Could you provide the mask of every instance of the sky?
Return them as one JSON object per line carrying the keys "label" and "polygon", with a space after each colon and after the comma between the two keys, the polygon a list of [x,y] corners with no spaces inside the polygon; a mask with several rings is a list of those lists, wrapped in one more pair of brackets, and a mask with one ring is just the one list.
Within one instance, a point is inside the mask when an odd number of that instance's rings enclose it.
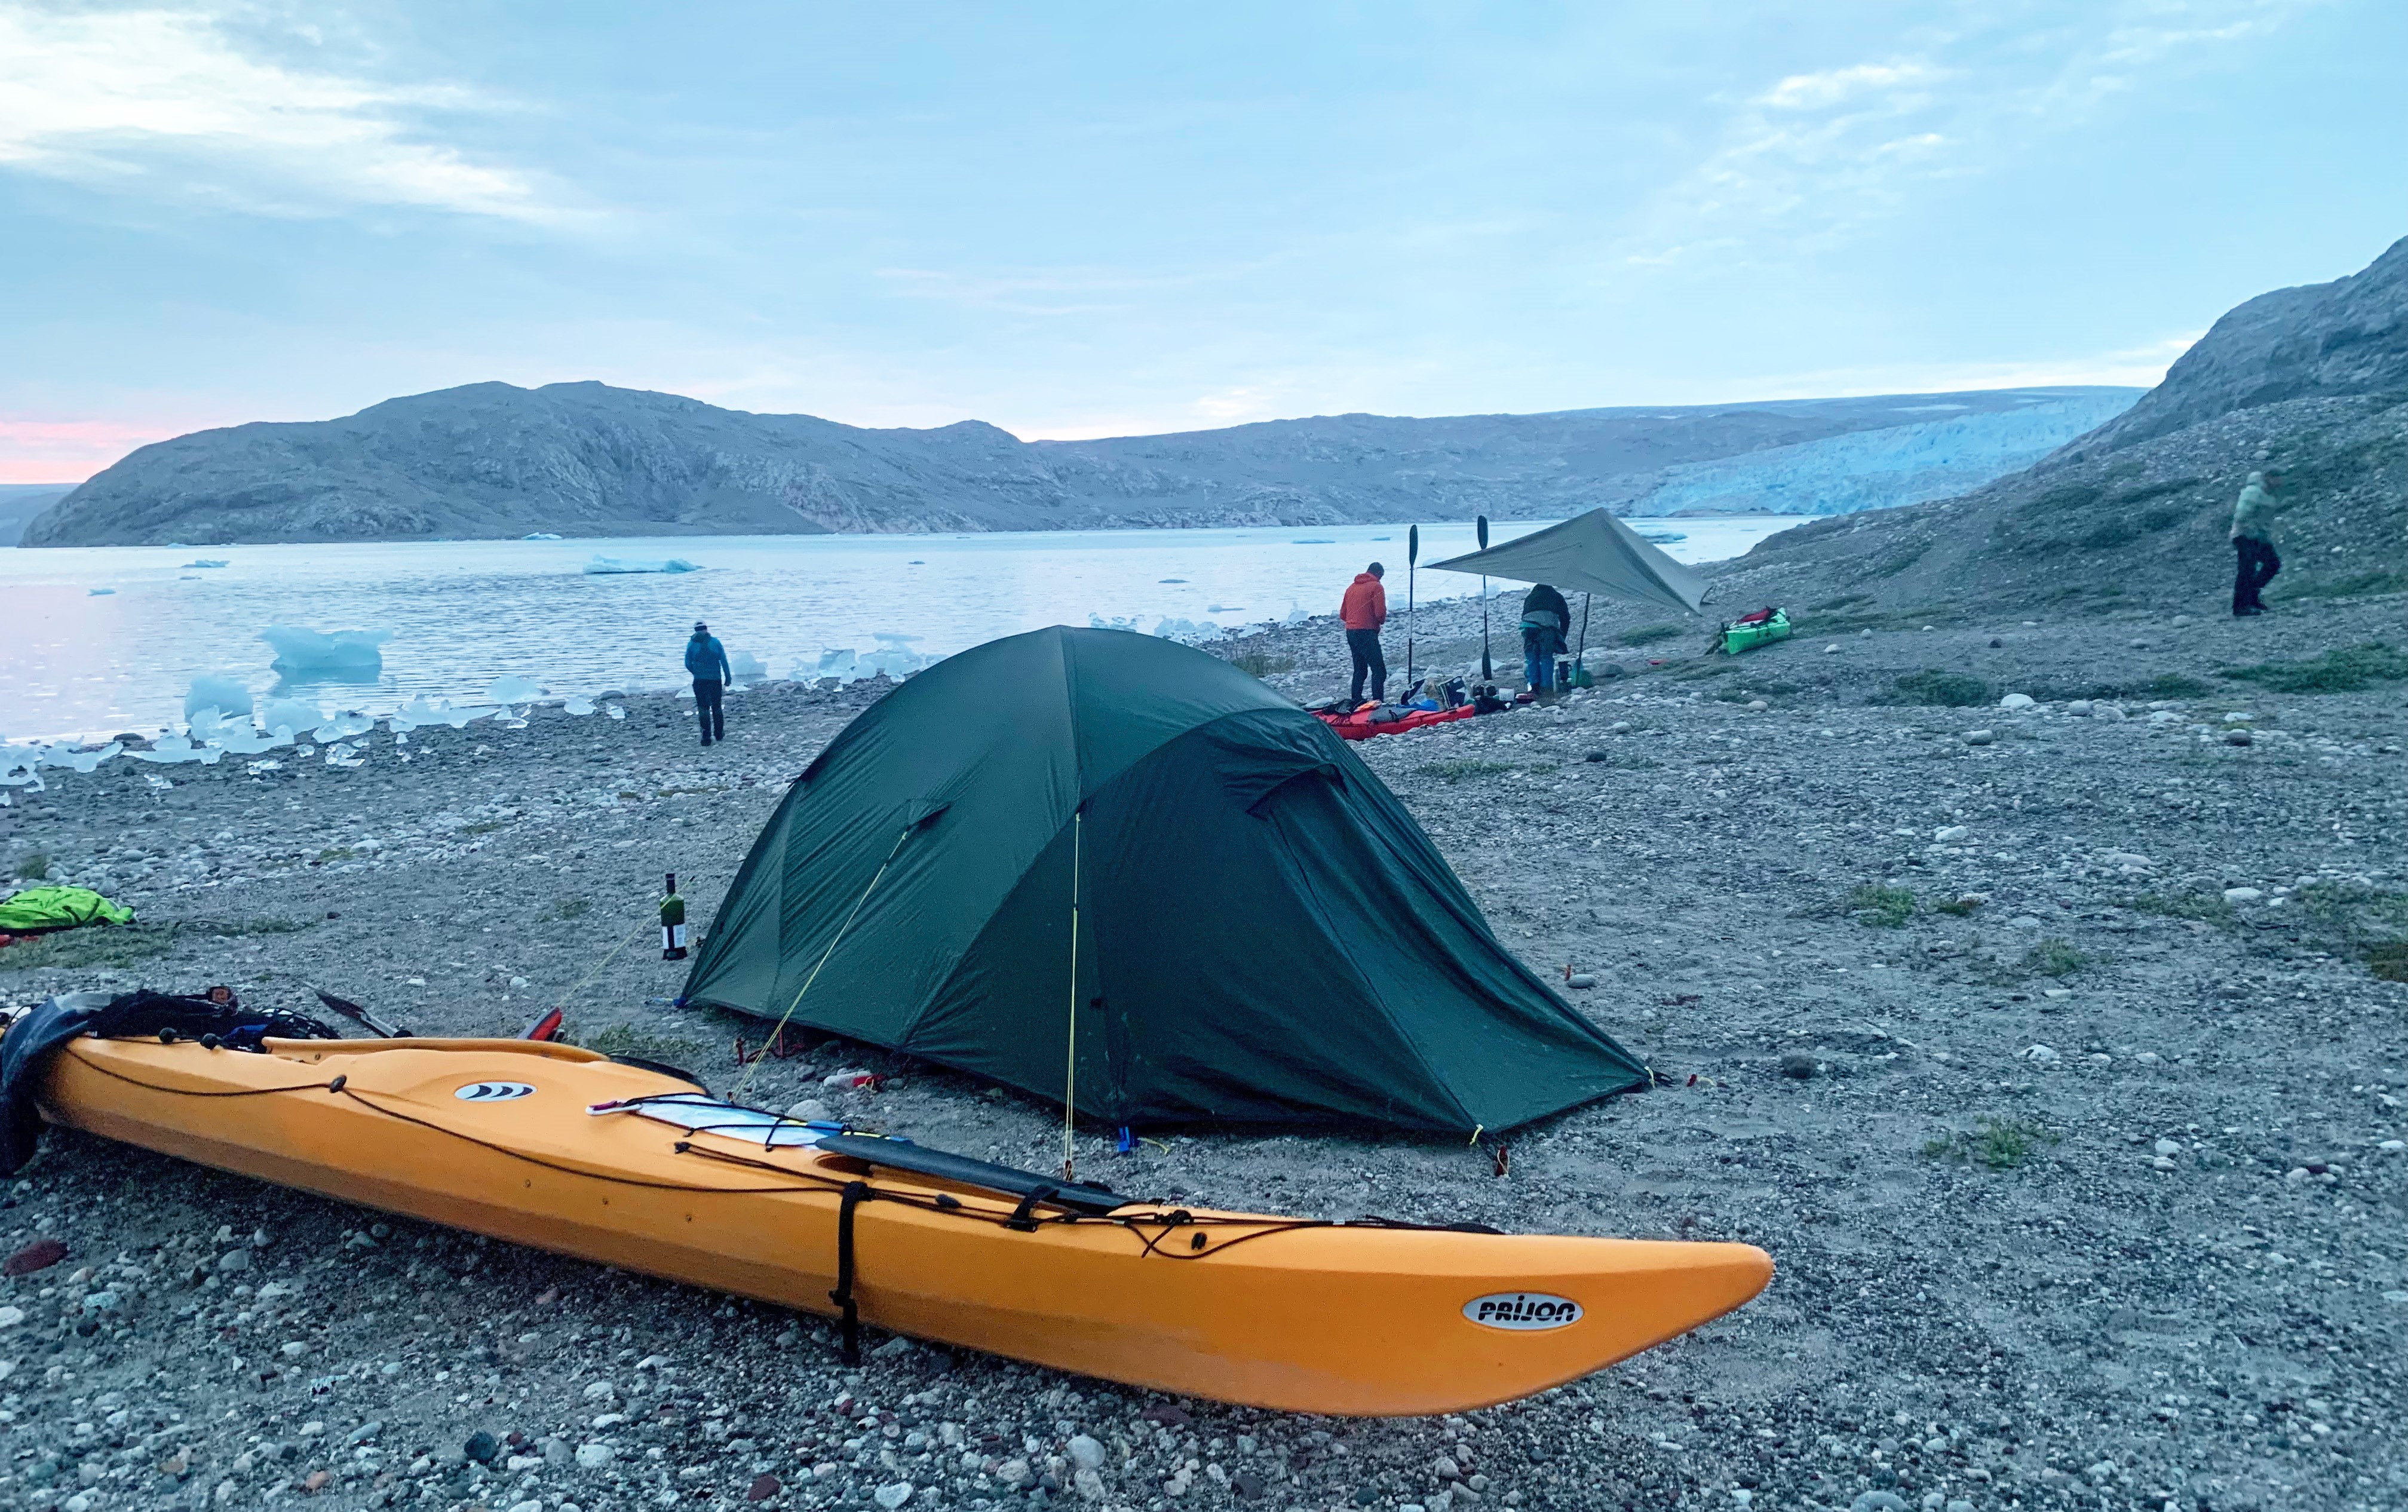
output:
{"label": "sky", "polygon": [[1953,3],[1282,4],[564,4],[62,5],[0,0],[0,482],[76,482],[146,442],[209,425],[342,415],[386,397],[476,382],[600,381],[881,427],[983,419],[1030,439],[1173,431],[1314,413],[1453,414],[2063,383],[2149,383],[2228,307],[2267,289],[2347,275],[2408,231],[2407,7],[2391,0],[1979,0]]}

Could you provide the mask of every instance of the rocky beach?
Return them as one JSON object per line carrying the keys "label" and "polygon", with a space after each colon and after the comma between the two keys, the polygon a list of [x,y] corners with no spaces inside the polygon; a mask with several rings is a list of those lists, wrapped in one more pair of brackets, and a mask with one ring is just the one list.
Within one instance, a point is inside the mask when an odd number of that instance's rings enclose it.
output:
{"label": "rocky beach", "polygon": [[[1776,1259],[1770,1291],[1727,1319],[1541,1398],[1431,1420],[1316,1420],[1157,1395],[886,1336],[847,1371],[823,1321],[351,1208],[60,1130],[0,1202],[1,1505],[32,1512],[268,1505],[477,1507],[2390,1507],[2408,1496],[2400,1415],[2408,1303],[2408,885],[2397,597],[2306,598],[2247,623],[2185,600],[2086,615],[1800,612],[1798,638],[1739,658],[1701,657],[1702,628],[1601,613],[1589,630],[1598,684],[1556,702],[1358,747],[1433,836],[1507,943],[1670,1083],[1468,1146],[1165,1129],[1126,1156],[1082,1130],[1081,1170],[1134,1195],[1335,1218],[1369,1213],[1530,1231],[1746,1239]],[[68,988],[234,986],[247,1003],[310,1009],[313,983],[424,1033],[515,1034],[558,1002],[577,1041],[686,1064],[724,1091],[762,1025],[674,1008],[681,968],[655,959],[651,904],[671,869],[704,921],[787,782],[882,685],[759,684],[731,700],[729,742],[696,750],[688,703],[639,698],[607,714],[372,735],[356,768],[299,748],[200,765],[55,770],[0,814],[11,869],[102,888],[139,918],[0,949],[0,999],[22,1007]],[[922,1064],[833,1042],[763,1066],[753,1094],[1016,1165],[1052,1162],[1059,1112]],[[1305,702],[1340,691],[1342,643],[1320,620],[1215,647]],[[1479,655],[1479,604],[1461,598],[1416,611],[1415,659],[1458,671]],[[1508,598],[1492,602],[1498,662],[1512,661]]]}

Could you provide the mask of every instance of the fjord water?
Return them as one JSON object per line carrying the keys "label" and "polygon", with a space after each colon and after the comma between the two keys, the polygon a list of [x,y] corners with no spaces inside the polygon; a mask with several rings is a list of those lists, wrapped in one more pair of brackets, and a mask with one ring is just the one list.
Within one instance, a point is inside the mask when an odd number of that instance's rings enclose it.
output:
{"label": "fjord water", "polygon": [[[1394,607],[1405,605],[1405,526],[885,536],[803,536],[19,550],[0,552],[6,636],[0,639],[0,740],[156,732],[177,720],[194,675],[230,674],[260,696],[289,693],[327,706],[385,712],[415,695],[469,699],[504,673],[528,678],[556,695],[666,687],[682,683],[681,647],[694,620],[708,620],[732,653],[757,655],[772,677],[813,674],[824,649],[875,650],[882,635],[908,637],[910,649],[933,656],[1044,625],[1122,619],[1150,632],[1166,619],[1235,626],[1334,610],[1350,578],[1374,556],[1387,563]],[[280,678],[261,632],[270,625],[390,630],[380,674],[365,682]],[[1684,535],[1663,549],[1684,562],[1736,556],[1794,518],[1631,521],[1647,532]],[[1474,549],[1469,522],[1423,526],[1424,563]],[[629,561],[686,560],[700,571],[590,575],[582,569],[596,555]],[[1476,593],[1478,579],[1423,571],[1419,590],[1430,598]],[[1495,526],[1493,542],[1538,529],[1543,522]]]}

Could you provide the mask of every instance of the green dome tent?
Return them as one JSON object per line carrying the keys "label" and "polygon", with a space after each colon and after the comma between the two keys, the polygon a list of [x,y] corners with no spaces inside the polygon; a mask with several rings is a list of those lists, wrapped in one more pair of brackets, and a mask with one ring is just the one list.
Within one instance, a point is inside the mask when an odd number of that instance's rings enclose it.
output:
{"label": "green dome tent", "polygon": [[1228,663],[1178,643],[1127,632],[1054,627],[986,643],[923,671],[852,722],[809,767],[764,828],[720,908],[688,979],[684,998],[890,1047],[1052,1099],[1111,1125],[1203,1120],[1354,1124],[1460,1133],[1505,1129],[1647,1081],[1640,1062],[1505,952],[1428,839],[1385,786],[1323,724]]}

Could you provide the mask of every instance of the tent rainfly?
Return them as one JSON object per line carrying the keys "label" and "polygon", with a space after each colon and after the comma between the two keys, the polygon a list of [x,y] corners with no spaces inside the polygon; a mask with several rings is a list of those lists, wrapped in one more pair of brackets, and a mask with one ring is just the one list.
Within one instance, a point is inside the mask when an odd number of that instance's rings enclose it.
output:
{"label": "tent rainfly", "polygon": [[859,716],[810,764],[765,827],[723,903],[684,989],[687,1000],[849,1037],[1006,1083],[1113,1126],[1190,1121],[1367,1127],[1464,1134],[1509,1128],[1647,1081],[1643,1067],[1502,947],[1430,841],[1380,780],[1323,724],[1229,663],[1182,644],[1128,632],[1055,627],[989,642],[919,673]]}
{"label": "tent rainfly", "polygon": [[1697,575],[1601,508],[1495,547],[1430,564],[1434,569],[1555,585],[1559,590],[1577,590],[1698,613],[1706,586]]}

